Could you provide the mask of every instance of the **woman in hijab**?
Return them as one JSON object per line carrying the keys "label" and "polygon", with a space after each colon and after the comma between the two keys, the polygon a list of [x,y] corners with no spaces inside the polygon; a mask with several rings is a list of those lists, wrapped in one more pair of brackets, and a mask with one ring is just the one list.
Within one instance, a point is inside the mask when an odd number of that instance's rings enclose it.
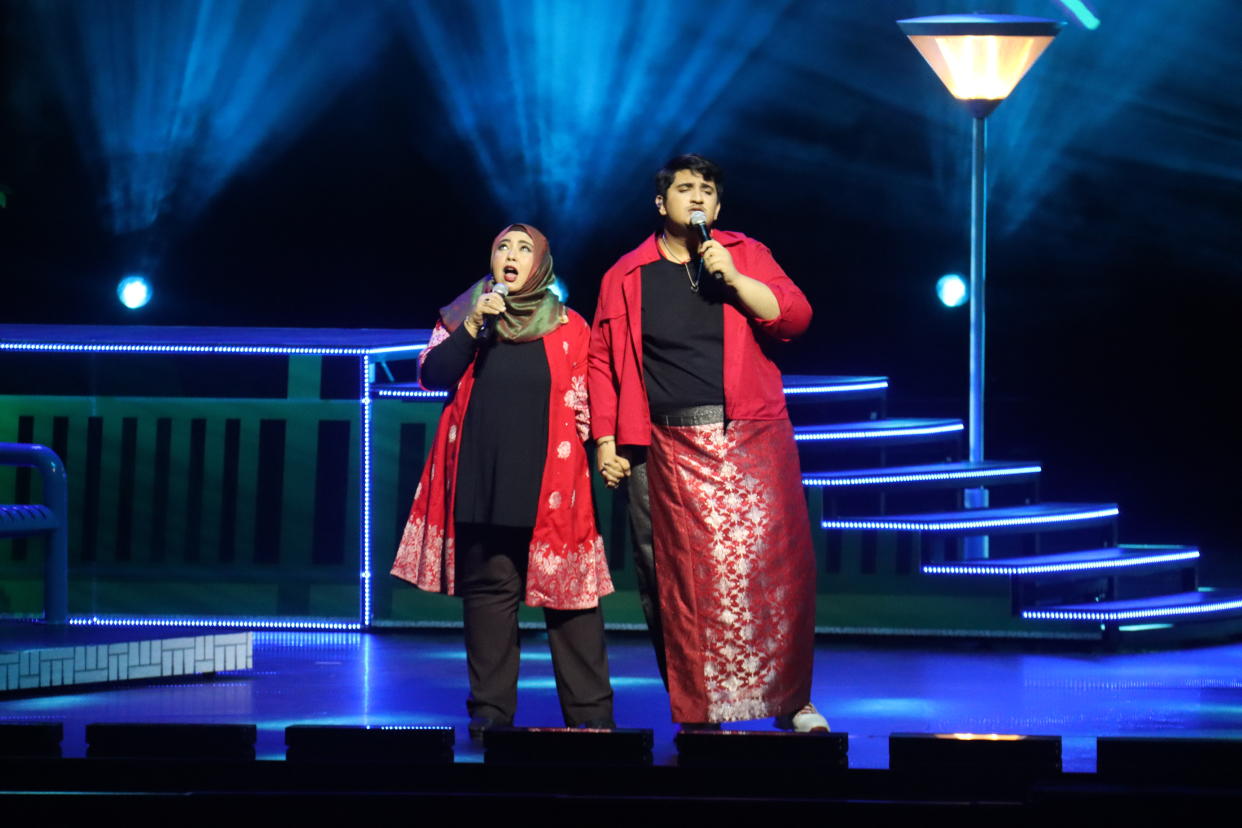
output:
{"label": "woman in hijab", "polygon": [[515,714],[519,656],[517,613],[519,599],[544,609],[557,689],[565,724],[571,727],[613,727],[612,699],[599,598],[613,590],[602,542],[594,521],[585,441],[589,434],[586,382],[589,327],[580,315],[564,306],[551,289],[555,278],[548,243],[541,231],[528,224],[512,224],[492,244],[491,272],[444,308],[420,360],[420,382],[425,388],[450,390],[391,573],[424,589],[462,597],[469,685],[470,736],[477,738],[488,728],[511,725]]}

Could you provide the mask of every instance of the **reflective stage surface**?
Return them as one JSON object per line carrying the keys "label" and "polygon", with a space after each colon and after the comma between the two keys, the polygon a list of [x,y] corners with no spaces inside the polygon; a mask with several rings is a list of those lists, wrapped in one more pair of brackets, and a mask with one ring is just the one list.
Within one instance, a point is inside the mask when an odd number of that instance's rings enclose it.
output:
{"label": "reflective stage surface", "polygon": [[[886,643],[818,640],[814,700],[836,730],[850,733],[850,767],[885,768],[888,762],[887,736],[893,732],[1027,733],[1063,736],[1065,771],[1088,772],[1095,770],[1095,737],[1117,735],[1242,738],[1242,643],[1163,652],[1111,654],[1006,645]],[[85,754],[84,727],[92,722],[190,722],[257,723],[259,758],[284,758],[283,729],[292,723],[457,726],[457,761],[480,761],[482,751],[465,736],[466,664],[459,630],[395,633],[255,633],[253,671],[186,680],[0,701],[0,722],[61,719],[65,724],[64,756]],[[667,765],[676,759],[666,698],[647,641],[640,633],[612,633],[609,642],[618,724],[655,730],[655,762]],[[524,631],[518,725],[560,725],[559,711],[545,636]],[[736,727],[771,729],[769,721],[737,723]],[[8,639],[0,639],[0,649],[11,649]]]}

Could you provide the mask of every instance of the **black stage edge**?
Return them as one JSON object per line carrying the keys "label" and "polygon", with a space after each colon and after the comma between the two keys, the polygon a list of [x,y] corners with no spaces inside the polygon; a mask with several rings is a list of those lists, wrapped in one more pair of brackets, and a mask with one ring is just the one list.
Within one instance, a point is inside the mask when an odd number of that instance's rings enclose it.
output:
{"label": "black stage edge", "polygon": [[501,727],[483,732],[484,763],[496,765],[557,768],[565,765],[570,756],[574,765],[602,767],[631,766],[650,766],[652,762],[653,730],[639,728],[587,729],[536,727]]}
{"label": "black stage edge", "polygon": [[140,759],[243,760],[256,758],[254,746],[257,735],[257,726],[252,724],[121,723],[95,723],[86,726],[87,758],[124,759]]}
{"label": "black stage edge", "polygon": [[285,728],[286,760],[292,762],[331,763],[354,762],[400,762],[406,764],[451,764],[454,760],[455,730],[451,727],[375,727],[340,725],[292,725]]}
{"label": "black stage edge", "polygon": [[63,722],[50,722],[0,723],[0,756],[15,758],[24,757],[36,757],[46,759],[59,759],[62,755],[61,745],[64,733]]}
{"label": "black stage edge", "polygon": [[778,767],[836,772],[848,767],[849,736],[843,732],[796,733],[722,730],[684,730],[675,735],[679,766],[683,768],[726,768],[758,767],[769,771]]}
{"label": "black stage edge", "polygon": [[637,819],[667,824],[669,819],[720,820],[731,824],[809,815],[840,820],[931,818],[957,825],[1031,825],[1082,819],[1134,820],[1143,825],[1158,817],[1205,816],[1242,805],[1242,787],[1124,785],[1105,782],[1093,774],[1065,774],[1018,790],[997,791],[985,785],[940,796],[925,787],[912,791],[904,775],[888,771],[741,767],[731,768],[624,767],[447,765],[256,761],[53,759],[0,760],[0,805],[8,818],[125,817],[129,825],[174,818],[249,820],[257,816],[338,818],[360,808],[370,822],[376,815],[412,815],[422,809],[451,808],[456,818],[524,818],[540,824],[561,824],[570,819],[596,825],[634,825]]}

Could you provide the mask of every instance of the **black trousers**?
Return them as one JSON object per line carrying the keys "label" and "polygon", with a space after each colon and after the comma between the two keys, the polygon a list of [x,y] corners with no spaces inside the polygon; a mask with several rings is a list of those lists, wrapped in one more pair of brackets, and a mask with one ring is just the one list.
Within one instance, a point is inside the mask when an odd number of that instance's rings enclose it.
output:
{"label": "black trousers", "polygon": [[650,500],[645,449],[641,447],[631,447],[631,473],[625,482],[631,533],[631,550],[633,555],[640,602],[649,631],[660,674],[666,688],[668,684],[666,657],[659,599],[657,576],[654,558]]}
{"label": "black trousers", "polygon": [[[470,692],[466,706],[471,716],[486,716],[511,724],[517,707],[517,686],[520,652],[517,610],[524,594],[531,529],[467,524],[456,524],[455,590],[462,598]],[[602,616],[599,607],[583,610],[544,609],[556,685],[565,725],[572,727],[591,721],[610,722],[613,717],[613,694],[610,683]]]}

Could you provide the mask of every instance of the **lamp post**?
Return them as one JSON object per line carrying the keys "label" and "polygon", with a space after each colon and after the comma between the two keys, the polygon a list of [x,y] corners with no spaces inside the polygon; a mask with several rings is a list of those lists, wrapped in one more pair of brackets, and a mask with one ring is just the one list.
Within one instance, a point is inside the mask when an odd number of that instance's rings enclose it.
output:
{"label": "lamp post", "polygon": [[[986,230],[986,118],[1006,98],[1063,27],[1065,23],[1046,19],[1008,15],[971,14],[930,16],[896,21],[952,95],[963,103],[974,120],[973,133],[970,270],[970,356],[968,429],[969,461],[978,462],[984,460],[984,425]],[[979,488],[965,490],[967,508],[987,507],[987,489]],[[967,557],[987,557],[986,537],[969,540],[966,551]]]}

